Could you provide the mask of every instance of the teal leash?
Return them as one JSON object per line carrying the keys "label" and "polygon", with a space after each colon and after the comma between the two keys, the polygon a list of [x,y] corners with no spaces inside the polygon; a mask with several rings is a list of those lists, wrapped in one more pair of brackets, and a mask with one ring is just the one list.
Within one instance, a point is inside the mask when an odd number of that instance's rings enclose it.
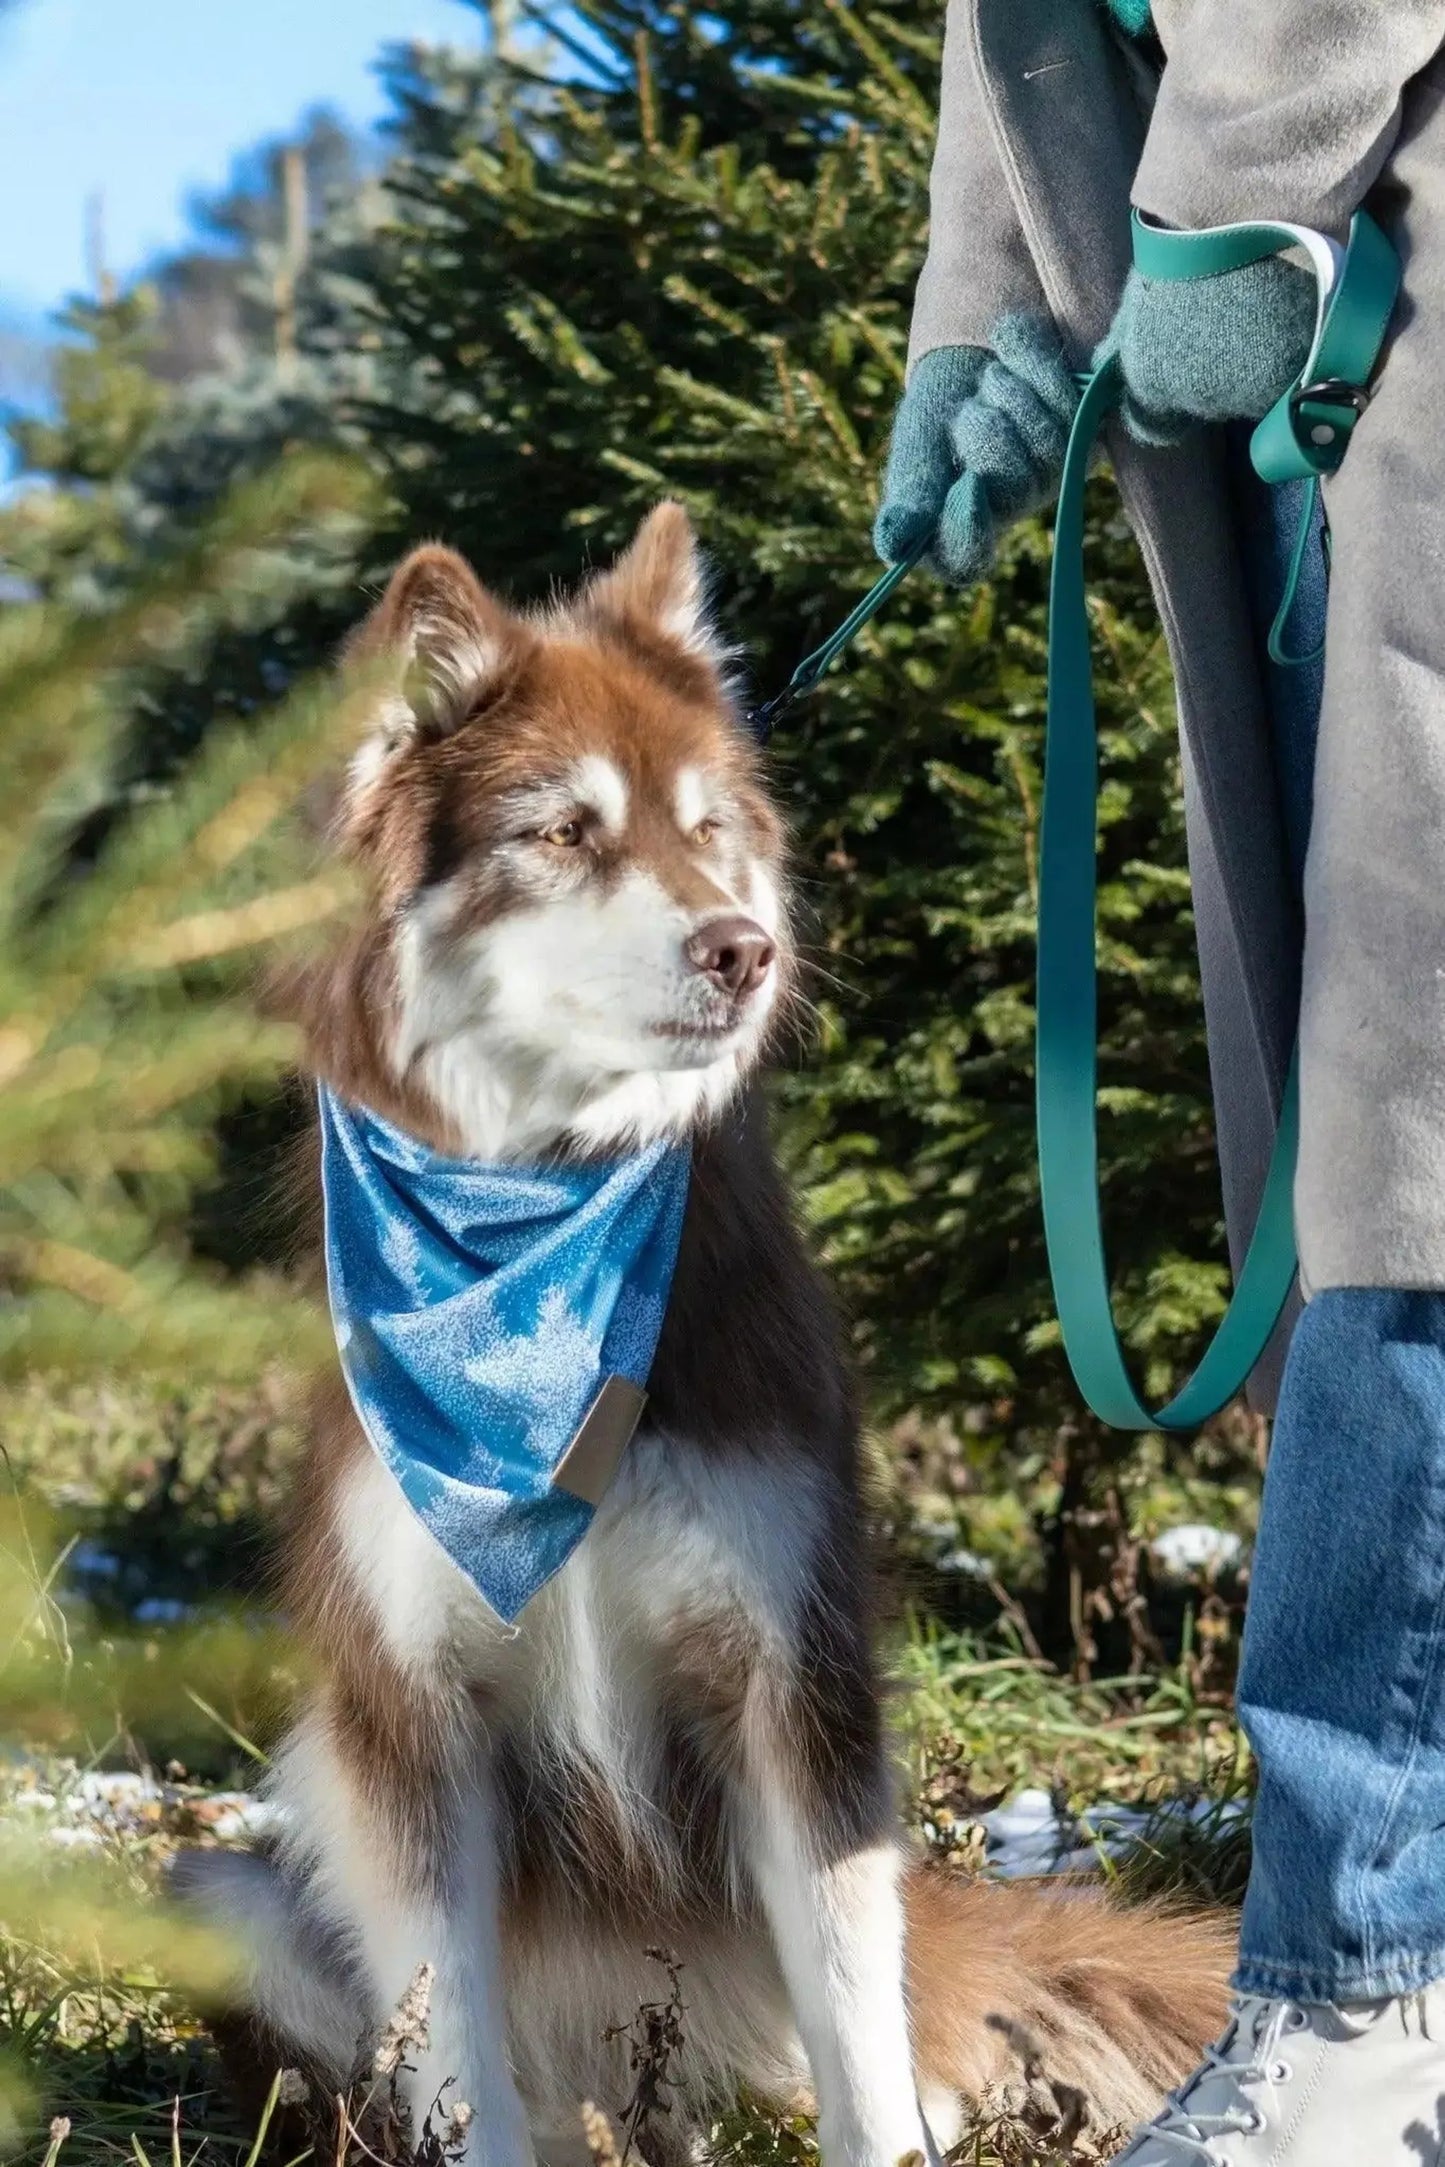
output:
{"label": "teal leash", "polygon": [[[1083,553],[1085,484],[1097,437],[1122,396],[1118,363],[1112,360],[1084,379],[1061,478],[1051,579],[1046,742],[1039,880],[1036,1093],[1041,1197],[1050,1270],[1066,1354],[1084,1399],[1101,1420],[1117,1428],[1182,1430],[1200,1425],[1237,1395],[1262,1355],[1296,1278],[1292,1191],[1298,1139],[1298,1053],[1292,1057],[1256,1225],[1226,1314],[1191,1377],[1162,1408],[1150,1409],[1132,1384],[1114,1320],[1100,1210],[1097,1125],[1097,877],[1098,739]],[[1259,423],[1250,442],[1251,462],[1267,484],[1305,479],[1310,485],[1268,648],[1275,662],[1292,667],[1318,658],[1290,653],[1284,642],[1316,513],[1320,478],[1338,469],[1369,396],[1400,285],[1399,260],[1379,227],[1361,211],[1324,301],[1313,347],[1301,376]],[[1154,228],[1133,214],[1134,262],[1150,278],[1177,280],[1215,276],[1304,245],[1317,265],[1339,253],[1319,236],[1286,224],[1258,223],[1190,233]],[[809,693],[925,553],[926,540],[880,578],[833,633],[803,659],[782,691],[748,718],[764,740],[781,715]]]}
{"label": "teal leash", "polygon": [[[1297,1274],[1292,1193],[1298,1140],[1298,1053],[1292,1056],[1255,1229],[1226,1312],[1192,1376],[1161,1409],[1147,1406],[1132,1382],[1115,1325],[1100,1210],[1097,1126],[1097,841],[1098,741],[1083,555],[1085,482],[1095,440],[1122,393],[1116,360],[1095,375],[1081,402],[1067,450],[1056,522],[1050,608],[1048,707],[1040,862],[1036,1090],[1041,1194],[1051,1275],[1066,1354],[1080,1391],[1100,1420],[1123,1429],[1188,1430],[1209,1419],[1244,1387],[1274,1329]],[[1251,461],[1269,483],[1318,478],[1339,466],[1367,397],[1398,292],[1399,264],[1380,229],[1359,213],[1303,375],[1260,422],[1251,440]],[[1151,277],[1206,278],[1300,244],[1299,229],[1267,224],[1199,233],[1166,232],[1134,217],[1135,265]],[[1308,506],[1270,643],[1280,651],[1313,514]]]}
{"label": "teal leash", "polygon": [[[1344,259],[1302,376],[1259,423],[1250,442],[1251,461],[1260,478],[1273,485],[1300,479],[1308,483],[1283,595],[1268,637],[1269,656],[1278,666],[1302,666],[1319,661],[1324,645],[1304,655],[1291,654],[1284,643],[1305,555],[1317,519],[1321,479],[1341,466],[1352,432],[1370,400],[1369,386],[1378,364],[1400,284],[1400,264],[1391,243],[1368,214],[1358,213],[1352,223]],[[1264,222],[1187,233],[1152,226],[1135,211],[1132,216],[1134,266],[1151,279],[1174,282],[1213,276],[1257,262],[1299,243],[1302,229]]]}
{"label": "teal leash", "polygon": [[1118,1428],[1188,1428],[1203,1422],[1234,1396],[1255,1365],[1287,1299],[1296,1271],[1292,1200],[1298,1125],[1297,1077],[1291,1067],[1257,1224],[1239,1280],[1218,1330],[1191,1378],[1162,1410],[1150,1410],[1134,1390],[1114,1321],[1100,1209],[1097,1122],[1097,843],[1098,743],[1083,554],[1085,485],[1090,451],[1121,393],[1116,362],[1096,374],[1081,404],[1065,464],[1056,522],[1050,607],[1049,687],[1039,868],[1036,1099],[1041,1199],[1052,1284],[1067,1358],[1084,1399],[1099,1419]]}

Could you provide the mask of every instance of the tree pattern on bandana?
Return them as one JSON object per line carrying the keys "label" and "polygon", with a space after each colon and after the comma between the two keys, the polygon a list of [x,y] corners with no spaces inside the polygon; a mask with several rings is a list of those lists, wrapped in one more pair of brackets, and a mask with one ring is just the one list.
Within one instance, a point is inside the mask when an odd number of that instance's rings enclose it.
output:
{"label": "tree pattern on bandana", "polygon": [[621,1158],[520,1168],[448,1158],[322,1086],[320,1093],[326,1267],[336,1341],[348,1387],[363,1427],[415,1512],[500,1617],[510,1622],[583,1540],[594,1508],[554,1484],[553,1475],[604,1379],[615,1375],[645,1387],[666,1311],[687,1195],[691,1156],[685,1146],[661,1142]]}

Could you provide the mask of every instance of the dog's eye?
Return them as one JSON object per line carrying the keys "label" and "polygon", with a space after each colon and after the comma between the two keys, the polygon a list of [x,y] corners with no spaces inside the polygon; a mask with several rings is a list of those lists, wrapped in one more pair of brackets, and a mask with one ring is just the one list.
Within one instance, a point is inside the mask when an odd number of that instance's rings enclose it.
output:
{"label": "dog's eye", "polygon": [[708,817],[697,824],[692,833],[692,841],[696,846],[705,848],[713,842],[722,825],[720,820],[714,817]]}
{"label": "dog's eye", "polygon": [[575,817],[557,822],[541,832],[540,839],[548,845],[563,849],[572,849],[578,847],[584,839],[584,828],[581,820]]}

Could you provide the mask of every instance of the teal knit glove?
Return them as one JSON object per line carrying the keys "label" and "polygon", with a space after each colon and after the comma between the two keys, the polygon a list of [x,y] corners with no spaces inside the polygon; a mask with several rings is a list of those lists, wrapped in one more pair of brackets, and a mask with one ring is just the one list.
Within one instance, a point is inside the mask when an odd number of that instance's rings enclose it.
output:
{"label": "teal knit glove", "polygon": [[1315,282],[1307,271],[1278,257],[1197,281],[1157,281],[1131,270],[1113,325],[1094,357],[1096,365],[1117,354],[1124,378],[1123,420],[1134,437],[1147,443],[1174,443],[1197,422],[1262,417],[1298,376],[1308,356],[1315,325]]}
{"label": "teal knit glove", "polygon": [[918,361],[897,412],[874,532],[875,550],[885,563],[896,563],[927,538],[924,563],[952,584],[967,585],[989,570],[1001,531],[1053,495],[1079,395],[1055,331],[1033,319],[1017,316],[1002,319],[993,332],[993,354],[966,345],[936,349]]}

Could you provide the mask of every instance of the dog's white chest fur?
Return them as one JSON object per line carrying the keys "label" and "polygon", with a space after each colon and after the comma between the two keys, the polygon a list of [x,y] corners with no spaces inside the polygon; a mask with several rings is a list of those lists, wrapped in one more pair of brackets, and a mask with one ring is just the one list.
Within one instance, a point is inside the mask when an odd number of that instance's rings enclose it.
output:
{"label": "dog's white chest fur", "polygon": [[554,1721],[560,1690],[578,1736],[600,1747],[605,1710],[619,1692],[632,1710],[649,1671],[662,1672],[681,1635],[744,1623],[756,1643],[787,1643],[793,1607],[819,1527],[818,1471],[808,1464],[764,1459],[743,1449],[707,1455],[678,1450],[656,1431],[644,1427],[633,1440],[585,1541],[511,1629],[502,1624],[407,1504],[393,1476],[373,1452],[357,1459],[337,1499],[337,1531],[347,1562],[392,1658],[404,1667],[430,1668],[444,1653],[466,1684],[490,1686],[510,1716],[535,1697],[545,1698]]}

